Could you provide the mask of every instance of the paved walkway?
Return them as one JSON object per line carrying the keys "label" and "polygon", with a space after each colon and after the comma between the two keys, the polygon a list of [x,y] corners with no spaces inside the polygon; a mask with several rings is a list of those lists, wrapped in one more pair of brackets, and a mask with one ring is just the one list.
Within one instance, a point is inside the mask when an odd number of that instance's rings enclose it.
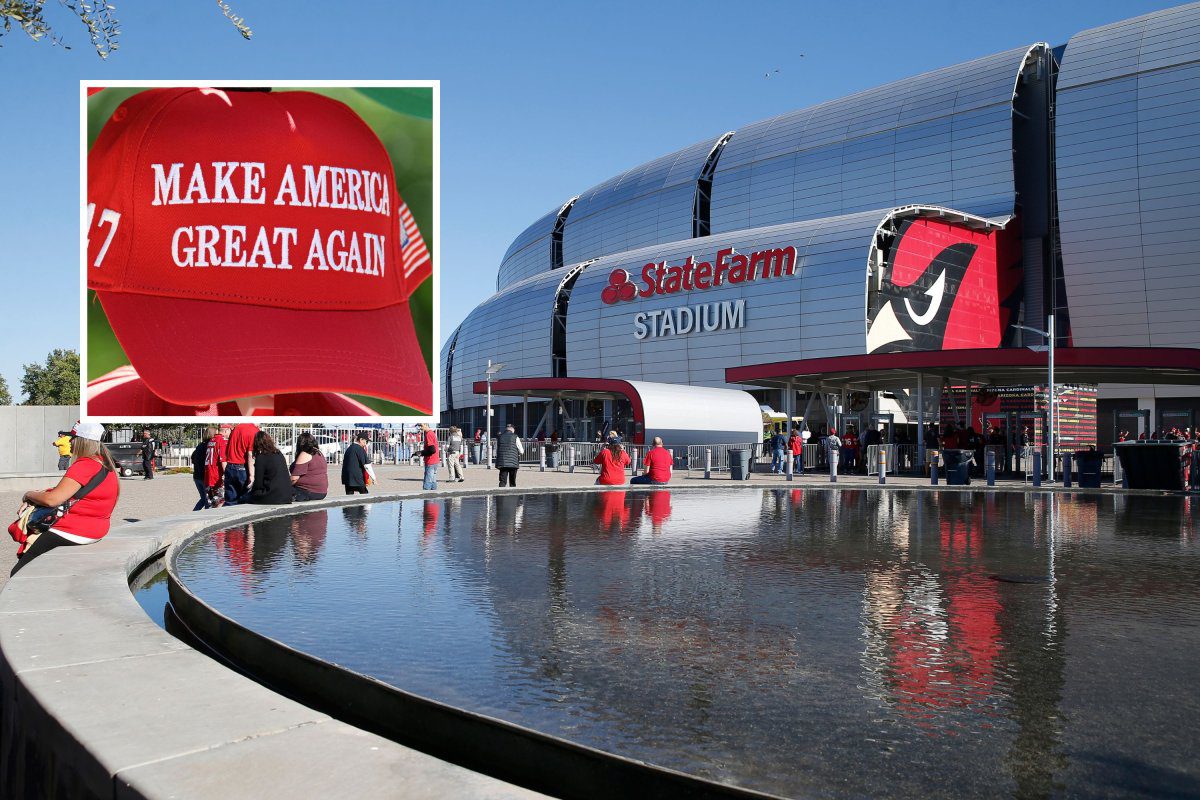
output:
{"label": "paved walkway", "polygon": [[[121,479],[121,494],[113,519],[113,525],[169,516],[189,511],[196,502],[197,494],[190,474],[160,475],[151,482],[138,477]],[[592,486],[597,476],[591,470],[577,469],[575,473],[549,471],[541,472],[535,466],[517,471],[518,487],[541,488]],[[405,491],[419,488],[422,478],[422,468],[415,466],[376,465],[381,491]],[[467,469],[465,483],[449,483],[444,480],[445,471],[439,472],[439,491],[489,488],[498,485],[498,472],[475,466]],[[830,486],[828,475],[809,474],[798,476],[789,485],[784,476],[755,472],[747,485],[764,486]],[[4,586],[15,560],[16,545],[5,539],[0,542],[0,589]],[[0,517],[15,516],[23,490],[0,491]],[[839,475],[838,487],[878,487],[877,476]],[[888,476],[888,486],[930,489],[928,478]],[[697,486],[706,483],[702,471],[676,472],[673,485]],[[331,496],[341,496],[340,466],[334,464],[330,469]],[[1019,480],[997,481],[997,490],[1021,490],[1031,488]],[[731,482],[728,473],[713,473],[712,482],[727,485]],[[987,489],[986,484],[977,480],[970,488]],[[33,483],[29,488],[44,488]]]}

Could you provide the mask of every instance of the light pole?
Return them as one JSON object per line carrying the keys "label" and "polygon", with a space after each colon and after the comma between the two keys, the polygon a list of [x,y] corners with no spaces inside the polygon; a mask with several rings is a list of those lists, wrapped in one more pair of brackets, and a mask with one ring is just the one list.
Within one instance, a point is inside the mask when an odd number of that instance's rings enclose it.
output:
{"label": "light pole", "polygon": [[492,405],[491,396],[491,387],[494,376],[504,368],[504,363],[493,364],[489,358],[486,371],[487,393],[486,424],[486,442],[487,454],[486,459],[487,469],[491,470],[493,465],[491,435]]}
{"label": "light pole", "polygon": [[[1055,340],[1054,336],[1055,324],[1055,319],[1052,313],[1047,318],[1047,330],[1043,331],[1029,326],[1019,325],[1014,325],[1015,328],[1033,333],[1045,337],[1047,341],[1048,359],[1048,389],[1047,393],[1048,409],[1048,467],[1049,481],[1054,482],[1054,466],[1055,422],[1055,405],[1057,397],[1055,390]],[[1037,352],[1038,347],[1029,347]]]}

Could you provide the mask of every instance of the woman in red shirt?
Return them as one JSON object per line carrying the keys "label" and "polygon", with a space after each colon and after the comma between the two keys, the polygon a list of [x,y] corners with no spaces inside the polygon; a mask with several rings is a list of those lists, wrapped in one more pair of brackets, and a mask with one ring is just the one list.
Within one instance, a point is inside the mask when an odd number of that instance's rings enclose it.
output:
{"label": "woman in red shirt", "polygon": [[600,475],[597,481],[597,485],[624,485],[625,481],[624,469],[631,464],[631,458],[620,443],[611,442],[599,451],[593,460],[594,464],[601,465]]}
{"label": "woman in red shirt", "polygon": [[77,422],[72,429],[72,463],[56,486],[47,490],[25,492],[22,504],[40,507],[30,518],[30,523],[45,518],[58,506],[71,500],[75,493],[105,468],[108,474],[84,497],[72,503],[67,512],[56,520],[21,556],[10,574],[14,574],[38,555],[59,546],[90,544],[104,537],[109,531],[111,516],[119,496],[118,469],[110,453],[101,442],[105,428],[98,423]]}

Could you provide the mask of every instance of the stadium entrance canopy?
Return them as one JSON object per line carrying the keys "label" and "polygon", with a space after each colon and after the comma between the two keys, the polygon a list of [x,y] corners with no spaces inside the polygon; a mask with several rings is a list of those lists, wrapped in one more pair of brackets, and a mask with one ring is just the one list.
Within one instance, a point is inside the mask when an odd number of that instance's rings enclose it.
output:
{"label": "stadium entrance canopy", "polygon": [[[516,378],[492,381],[491,391],[494,396],[533,398],[551,398],[557,406],[564,400],[629,400],[634,422],[632,438],[633,444],[646,444],[659,435],[669,444],[678,445],[756,442],[761,438],[762,420],[758,401],[746,391],[650,382],[592,378]],[[474,382],[473,390],[480,394],[487,392],[487,381]]]}
{"label": "stadium entrance canopy", "polygon": [[[772,388],[881,391],[914,387],[919,377],[980,386],[1040,385],[1046,378],[1049,354],[1025,348],[994,348],[872,354],[775,362],[727,368],[726,382]],[[1091,384],[1106,383],[1200,385],[1200,350],[1189,348],[1136,348],[1058,347],[1055,352],[1055,383]]]}

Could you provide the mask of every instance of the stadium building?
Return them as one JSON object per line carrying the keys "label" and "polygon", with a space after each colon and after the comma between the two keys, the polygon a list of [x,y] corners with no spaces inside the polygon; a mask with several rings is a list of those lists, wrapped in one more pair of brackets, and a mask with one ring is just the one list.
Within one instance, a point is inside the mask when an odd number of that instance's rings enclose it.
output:
{"label": "stadium building", "polygon": [[1190,230],[1200,210],[1200,6],[1196,3],[1077,33],[1064,45],[1030,44],[727,131],[626,171],[557,204],[516,238],[499,264],[496,293],[473,310],[442,347],[442,421],[472,430],[484,426],[488,363],[504,365],[491,376],[496,425],[512,422],[529,436],[554,431],[583,440],[613,426],[637,442],[659,427],[647,414],[690,413],[713,400],[699,389],[748,389],[767,418],[802,417],[810,427],[885,419],[899,424],[950,418],[984,427],[1045,429],[1047,355],[1041,331],[1054,322],[1056,375],[1071,428],[1062,446],[1111,441],[1115,429],[1193,428],[1200,401],[1200,275]]}

